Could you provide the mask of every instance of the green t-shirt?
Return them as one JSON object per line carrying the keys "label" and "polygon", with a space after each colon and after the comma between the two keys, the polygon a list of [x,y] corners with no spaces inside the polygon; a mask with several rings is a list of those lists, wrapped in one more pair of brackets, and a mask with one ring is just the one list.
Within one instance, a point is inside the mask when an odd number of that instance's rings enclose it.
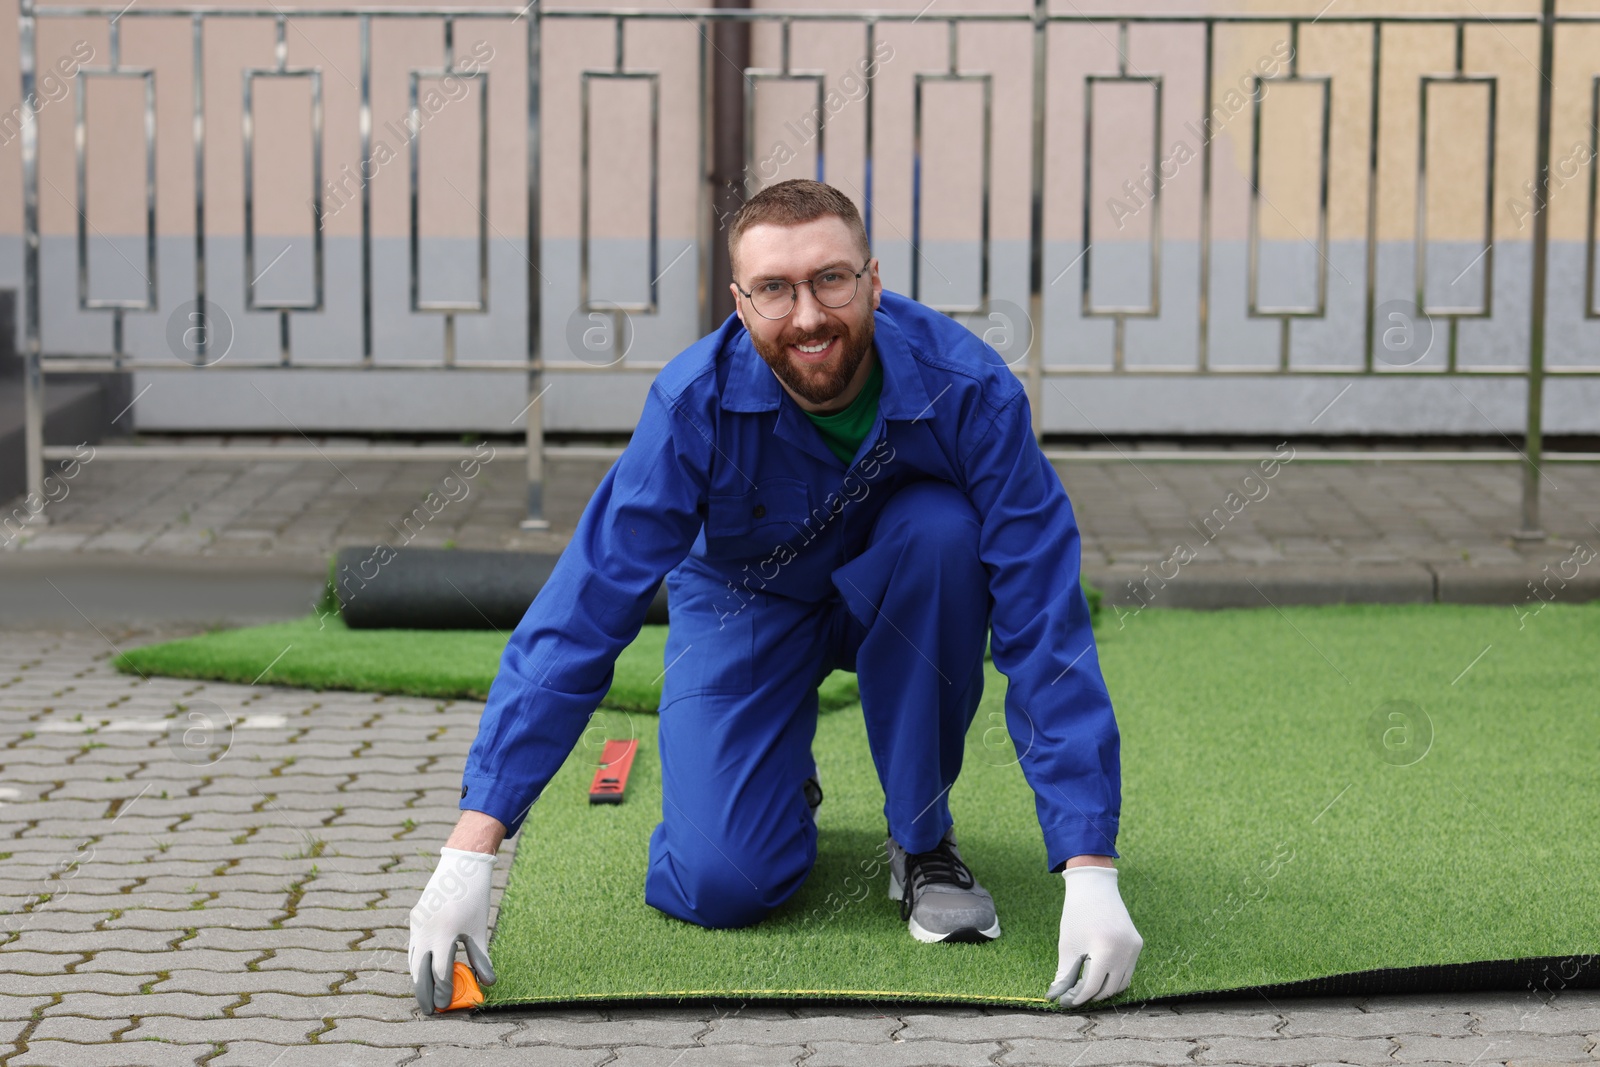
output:
{"label": "green t-shirt", "polygon": [[842,411],[829,414],[806,413],[807,417],[817,426],[830,450],[848,466],[875,422],[882,383],[881,364],[875,360],[867,380],[858,396]]}

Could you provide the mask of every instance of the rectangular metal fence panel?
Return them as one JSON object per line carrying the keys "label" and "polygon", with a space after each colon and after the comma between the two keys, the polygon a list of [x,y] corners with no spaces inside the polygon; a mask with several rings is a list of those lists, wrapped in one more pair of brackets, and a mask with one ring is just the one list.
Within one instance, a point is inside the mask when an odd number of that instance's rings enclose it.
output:
{"label": "rectangular metal fence panel", "polygon": [[[859,27],[869,59],[885,35],[916,23],[945,32],[943,69],[910,72],[910,159],[882,151],[881,71],[865,67],[860,202],[870,241],[894,223],[876,197],[891,172],[910,174],[910,294],[921,300],[928,216],[923,207],[926,89],[935,85],[970,86],[981,92],[977,301],[929,301],[948,315],[986,317],[996,302],[992,205],[1002,76],[1026,79],[1028,347],[1012,365],[1025,381],[1038,431],[1046,386],[1056,376],[1495,376],[1524,382],[1522,535],[1538,537],[1544,386],[1548,376],[1600,376],[1597,364],[1550,365],[1545,354],[1555,39],[1564,26],[1600,25],[1600,15],[1557,15],[1556,0],[1544,0],[1538,14],[1503,15],[1191,14],[1057,12],[1044,0],[1018,11],[649,8],[447,7],[285,9],[281,7],[47,5],[21,0],[25,416],[29,494],[41,493],[45,462],[68,454],[43,442],[43,373],[170,370],[180,374],[277,369],[519,371],[526,376],[527,527],[543,526],[545,394],[555,373],[654,372],[665,364],[626,358],[634,317],[661,317],[664,200],[663,64],[630,61],[625,42],[649,41],[668,23],[689,23],[699,36],[694,65],[696,202],[692,209],[698,263],[696,324],[709,326],[711,293],[727,281],[711,276],[711,243],[721,238],[712,214],[710,33],[718,23],[777,28],[779,64],[744,67],[746,197],[756,191],[755,120],[758,88],[813,84],[816,177],[828,181],[840,134],[828,132],[827,70],[790,64],[796,27]],[[288,64],[288,22],[355,26],[359,55],[356,115],[362,160],[373,154],[373,24],[425,20],[441,24],[444,54],[438,67],[404,69],[410,123],[420,128],[419,81],[452,77],[476,90],[476,296],[442,301],[421,295],[420,138],[411,137],[407,178],[408,310],[443,315],[443,345],[437,359],[378,362],[374,326],[374,207],[368,182],[360,187],[359,356],[341,361],[295,359],[291,322],[330,311],[324,284],[324,73],[322,64]],[[1290,42],[1287,73],[1251,76],[1244,283],[1232,316],[1278,322],[1271,364],[1239,365],[1219,360],[1212,338],[1220,308],[1213,270],[1219,200],[1211,136],[1200,142],[1194,349],[1159,365],[1131,362],[1124,347],[1131,320],[1160,320],[1190,306],[1162,288],[1172,206],[1162,197],[1165,108],[1179,102],[1176,72],[1131,63],[1131,36],[1159,29],[1183,32],[1203,87],[1194,102],[1207,130],[1218,105],[1212,86],[1225,33],[1280,28]],[[74,151],[78,309],[111,314],[111,351],[91,353],[45,348],[42,302],[71,299],[47,286],[40,268],[40,152],[35,97],[39,25],[57,19],[99,20],[110,37],[109,63],[78,72]],[[522,102],[526,202],[527,350],[513,361],[457,358],[457,317],[490,310],[491,74],[462,67],[454,49],[458,26],[473,19],[523,26],[526,82],[506,89]],[[121,64],[121,24],[129,19],[176,20],[189,24],[193,88],[194,284],[181,354],[125,351],[124,316],[157,310],[157,72]],[[234,20],[270,22],[275,29],[275,62],[242,68],[240,78],[245,310],[277,317],[278,350],[221,361],[212,351],[207,274],[206,151],[231,151],[234,132],[210,128],[205,85],[208,27]],[[84,116],[87,83],[138,78],[144,86],[146,292],[140,300],[92,298],[89,275],[88,166],[94,152]],[[272,301],[257,294],[256,86],[290,78],[309,83],[313,235],[311,298]],[[598,124],[591,86],[642,83],[648,93],[646,300],[599,300],[592,283],[591,157]],[[1145,87],[1151,101],[1146,294],[1142,300],[1097,302],[1090,282],[1106,269],[1092,236],[1097,86]],[[1381,355],[1380,188],[1386,132],[1385,80],[1413,78],[1416,113],[1413,302],[1419,315],[1444,319],[1449,339],[1442,364],[1395,364]],[[1269,298],[1263,291],[1263,160],[1271,157],[1261,100],[1271,85],[1303,85],[1315,100],[1315,233],[1301,235],[1314,254],[1314,297],[1300,302]],[[1487,122],[1476,131],[1452,131],[1483,143],[1482,252],[1463,272],[1481,270],[1481,292],[1470,302],[1441,302],[1430,296],[1430,111],[1445,92],[1481,91]],[[578,106],[577,312],[610,331],[607,358],[548,358],[541,345],[546,196],[541,169],[547,100]],[[1458,322],[1495,317],[1497,283],[1495,205],[1499,189],[1524,184],[1532,192],[1527,344],[1519,356],[1491,364],[1458,360]],[[1365,274],[1357,285],[1364,326],[1344,365],[1322,365],[1294,359],[1297,325],[1328,321],[1332,206],[1364,219]],[[1078,318],[1112,320],[1110,351],[1099,364],[1050,359],[1063,343],[1046,333],[1046,233],[1056,219],[1082,226],[1071,268],[1080,264]],[[1468,35],[1486,30],[1537,34],[1540,48],[1534,108],[1468,60]],[[1359,201],[1329,199],[1339,93],[1367,94]],[[1590,159],[1582,247],[1585,275],[1581,319],[1600,320],[1596,259],[1600,74],[1589,70],[1585,82]],[[609,22],[610,56],[578,60],[576,85],[551,85],[544,53],[547,30]],[[1338,27],[1370,34],[1364,73],[1302,72],[1299,47],[1306,34]],[[1454,33],[1454,69],[1412,75],[1391,63],[1400,52],[1384,38],[1422,27]],[[1053,217],[1046,185],[1048,148],[1059,139],[1078,153],[1079,201]],[[961,48],[965,30],[1011,26],[1032,44],[986,70]],[[1115,70],[1051,70],[1052,45],[1099,40],[1116,50]],[[1534,130],[1535,158],[1526,175],[1496,173],[1507,125]],[[1064,88],[1081,94],[1081,108],[1047,114],[1051,94]]]}

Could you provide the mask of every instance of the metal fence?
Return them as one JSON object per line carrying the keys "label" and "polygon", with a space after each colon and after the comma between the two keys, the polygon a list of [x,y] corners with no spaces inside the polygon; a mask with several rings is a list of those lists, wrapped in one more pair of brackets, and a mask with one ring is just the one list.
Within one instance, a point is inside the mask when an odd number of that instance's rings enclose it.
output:
{"label": "metal fence", "polygon": [[[1495,376],[1527,382],[1523,447],[1505,457],[1521,461],[1524,488],[1519,536],[1537,537],[1545,380],[1557,376],[1600,375],[1597,365],[1550,366],[1545,357],[1552,107],[1556,38],[1562,24],[1600,24],[1600,15],[1557,15],[1556,0],[1544,0],[1541,14],[1501,16],[1174,15],[1054,13],[1045,0],[1017,12],[684,9],[656,10],[551,9],[536,1],[522,8],[444,7],[292,9],[277,7],[38,5],[21,0],[22,99],[35,99],[37,23],[44,18],[105,19],[110,39],[109,63],[77,74],[78,308],[111,315],[112,353],[44,352],[41,347],[41,300],[57,296],[41,288],[37,117],[25,105],[23,116],[26,436],[29,492],[40,492],[46,460],[71,458],[72,449],[43,445],[43,373],[161,370],[192,374],[252,369],[411,369],[526,372],[527,527],[543,526],[544,394],[550,373],[658,370],[663,364],[624,360],[601,368],[580,360],[546,359],[540,341],[541,186],[541,28],[557,20],[598,20],[615,26],[612,65],[583,71],[579,101],[587,117],[591,80],[640,79],[651,87],[650,264],[655,275],[659,205],[660,72],[624,63],[625,26],[687,20],[698,30],[698,157],[707,161],[711,28],[724,21],[776,26],[782,37],[778,69],[745,69],[746,116],[752,116],[755,85],[764,80],[816,81],[820,102],[822,74],[790,67],[790,28],[803,22],[858,25],[869,57],[881,26],[914,21],[946,27],[949,69],[915,74],[913,155],[921,162],[924,83],[970,81],[983,87],[981,295],[976,305],[941,307],[950,313],[983,311],[990,306],[990,133],[993,119],[992,74],[962,69],[957,53],[963,26],[1011,24],[1031,32],[1029,267],[1030,346],[1020,367],[1039,424],[1047,375],[1404,375]],[[246,160],[252,144],[252,85],[260,78],[308,78],[313,98],[313,160],[320,189],[322,118],[321,69],[286,65],[288,20],[355,20],[360,41],[360,133],[363,159],[372,151],[372,25],[379,20],[437,20],[444,28],[442,66],[410,72],[410,103],[415,118],[418,77],[455,72],[454,31],[459,20],[496,19],[525,24],[526,80],[515,90],[526,98],[527,359],[513,363],[455,358],[455,319],[486,309],[488,232],[479,228],[479,296],[475,302],[420,302],[418,295],[418,195],[416,141],[410,158],[410,308],[444,316],[444,350],[438,362],[376,362],[372,318],[372,211],[370,185],[361,186],[361,356],[352,362],[295,362],[291,346],[291,318],[323,312],[321,225],[316,227],[314,300],[296,303],[263,302],[247,281],[246,308],[279,318],[280,349],[275,359],[208,364],[123,351],[124,316],[157,309],[153,72],[120,62],[120,27],[128,19],[187,20],[192,41],[196,305],[207,307],[205,153],[220,134],[207,125],[204,85],[206,29],[218,20],[272,20],[277,28],[276,64],[244,73],[242,131]],[[1198,347],[1187,367],[1141,368],[1124,360],[1125,322],[1160,315],[1159,269],[1152,269],[1148,303],[1098,306],[1091,297],[1090,153],[1094,87],[1111,82],[1142,82],[1154,90],[1159,118],[1162,75],[1128,69],[1129,25],[1191,26],[1203,33],[1204,114],[1211,115],[1218,28],[1248,24],[1285,27],[1291,43],[1288,73],[1269,80],[1308,84],[1321,95],[1316,301],[1300,306],[1269,306],[1259,299],[1260,106],[1253,106],[1247,316],[1281,323],[1277,366],[1230,368],[1210,358],[1212,182],[1211,141],[1202,140]],[[1537,28],[1539,47],[1536,112],[1519,117],[1536,128],[1536,153],[1524,177],[1533,180],[1529,327],[1525,358],[1502,366],[1458,365],[1455,340],[1459,318],[1489,315],[1494,235],[1488,232],[1481,306],[1428,308],[1424,270],[1427,101],[1432,86],[1448,82],[1481,84],[1489,94],[1487,225],[1492,226],[1497,75],[1470,73],[1464,63],[1466,31],[1473,26]],[[1385,30],[1396,25],[1454,27],[1455,70],[1420,78],[1416,305],[1447,322],[1450,358],[1440,369],[1387,367],[1375,363],[1381,78]],[[1300,73],[1298,37],[1312,23],[1363,26],[1370,35],[1364,350],[1359,367],[1305,367],[1288,358],[1291,322],[1326,318],[1331,76]],[[1084,79],[1082,212],[1084,232],[1081,315],[1114,322],[1114,353],[1107,366],[1064,365],[1047,361],[1044,260],[1048,50],[1052,35],[1091,33],[1118,41],[1119,70]],[[145,83],[148,290],[142,300],[106,301],[89,298],[86,261],[84,80],[89,77],[136,77]],[[710,176],[703,164],[698,203],[699,323],[710,327],[710,296],[726,279],[712,277],[712,244],[718,238]],[[589,277],[588,121],[583,122],[580,310],[649,315],[659,312],[654,280],[648,302],[624,306],[591,300]],[[1588,172],[1584,317],[1595,320],[1596,169]],[[871,233],[875,150],[873,72],[867,70],[865,95],[865,216]],[[920,197],[912,193],[912,297],[920,296]],[[1151,190],[1150,255],[1157,266],[1162,252],[1160,178]],[[367,458],[426,458],[440,451],[409,448],[352,452]],[[253,257],[253,188],[246,164],[245,257]],[[1600,74],[1592,75],[1588,105],[1590,131],[1600,127]],[[99,449],[96,456],[159,456],[155,449]],[[748,193],[754,191],[755,137],[746,139]],[[182,454],[214,458],[241,453],[185,447]],[[479,189],[484,189],[487,143],[480,139]],[[1591,132],[1591,161],[1600,149]]]}

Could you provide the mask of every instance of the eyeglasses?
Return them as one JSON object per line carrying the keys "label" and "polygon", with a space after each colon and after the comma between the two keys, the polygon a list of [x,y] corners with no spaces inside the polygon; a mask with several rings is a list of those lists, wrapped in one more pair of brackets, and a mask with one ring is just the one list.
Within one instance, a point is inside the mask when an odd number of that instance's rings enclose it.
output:
{"label": "eyeglasses", "polygon": [[861,269],[853,273],[837,268],[826,270],[812,279],[794,283],[780,279],[770,279],[757,283],[749,293],[734,284],[741,294],[750,300],[756,311],[765,318],[775,320],[787,317],[798,302],[798,286],[809,284],[815,297],[823,307],[838,308],[848,305],[856,295],[860,276],[865,273],[870,262],[870,256]]}

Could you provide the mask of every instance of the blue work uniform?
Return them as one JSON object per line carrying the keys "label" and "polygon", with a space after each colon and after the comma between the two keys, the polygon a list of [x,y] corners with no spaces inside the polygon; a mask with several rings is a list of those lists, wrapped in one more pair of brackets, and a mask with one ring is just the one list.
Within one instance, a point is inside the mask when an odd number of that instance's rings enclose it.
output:
{"label": "blue work uniform", "polygon": [[659,727],[663,817],[651,837],[645,899],[666,913],[707,926],[738,926],[757,921],[799,888],[816,860],[816,828],[805,799],[820,682],[834,668],[855,671],[890,835],[911,853],[933,849],[952,823],[946,799],[961,765],[965,736],[982,692],[985,638],[1008,684],[1004,718],[1034,799],[1051,872],[1079,853],[1114,856],[1120,809],[1119,734],[1097,655],[1080,577],[1080,539],[1068,496],[1033,436],[1025,389],[999,354],[958,321],[886,289],[874,314],[874,347],[884,377],[876,421],[850,464],[842,463],[760,357],[737,315],[672,359],[652,383],[634,436],[592,497],[554,571],[507,642],[465,769],[460,807],[495,816],[513,835],[611,685],[615,658],[636,636],[656,587],[666,578],[670,610]]}

